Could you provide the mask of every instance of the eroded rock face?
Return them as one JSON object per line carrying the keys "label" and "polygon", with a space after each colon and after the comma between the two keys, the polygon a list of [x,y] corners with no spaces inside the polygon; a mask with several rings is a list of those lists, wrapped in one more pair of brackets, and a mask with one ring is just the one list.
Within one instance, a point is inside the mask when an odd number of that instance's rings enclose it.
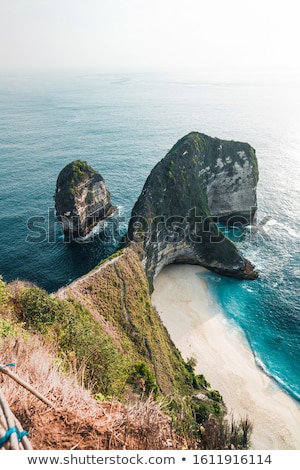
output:
{"label": "eroded rock face", "polygon": [[208,205],[211,215],[216,217],[217,220],[232,225],[238,221],[245,225],[253,222],[255,218],[257,207],[256,189],[258,180],[258,167],[254,149],[249,144],[208,138],[208,144],[211,152],[210,156],[205,156],[207,166],[201,171],[205,171],[206,185],[206,190]]}
{"label": "eroded rock face", "polygon": [[55,199],[56,214],[62,224],[63,232],[70,238],[85,236],[99,221],[112,214],[115,209],[110,200],[110,194],[106,187],[102,176],[85,162],[77,160],[67,165],[60,173],[57,180]]}
{"label": "eroded rock face", "polygon": [[256,196],[256,187],[258,179],[258,168],[254,149],[249,144],[212,138],[202,134],[194,132],[182,138],[154,168],[147,179],[141,194],[133,209],[128,230],[128,240],[139,244],[143,248],[146,273],[151,287],[153,279],[165,265],[176,262],[199,264],[218,273],[238,278],[254,279],[258,276],[252,264],[240,254],[235,245],[220,232],[214,221],[219,221],[231,225],[237,222],[248,224],[254,219],[257,207]]}

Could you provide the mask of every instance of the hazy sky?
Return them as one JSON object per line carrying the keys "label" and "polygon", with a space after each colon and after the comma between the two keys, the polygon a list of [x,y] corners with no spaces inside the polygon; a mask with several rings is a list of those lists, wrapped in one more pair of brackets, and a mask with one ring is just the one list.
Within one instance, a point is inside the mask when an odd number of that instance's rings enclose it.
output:
{"label": "hazy sky", "polygon": [[140,69],[180,69],[207,70],[219,68],[226,71],[233,69],[244,71],[254,70],[264,73],[275,70],[299,70],[299,52],[300,36],[298,0],[0,0],[0,68],[90,67],[121,70]]}

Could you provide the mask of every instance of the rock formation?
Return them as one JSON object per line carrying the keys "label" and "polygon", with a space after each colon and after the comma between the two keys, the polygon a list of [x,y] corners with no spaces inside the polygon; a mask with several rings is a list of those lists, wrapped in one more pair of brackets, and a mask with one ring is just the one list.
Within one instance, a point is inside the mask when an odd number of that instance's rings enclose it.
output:
{"label": "rock formation", "polygon": [[218,273],[238,278],[253,279],[257,277],[254,267],[238,250],[236,246],[219,230],[215,222],[219,221],[231,225],[237,223],[248,224],[254,219],[257,207],[256,194],[256,187],[258,179],[258,168],[254,149],[249,144],[212,138],[200,133],[192,132],[178,141],[163,159],[153,168],[133,209],[128,229],[127,241],[142,247],[144,267],[151,287],[153,279],[165,265],[177,262],[201,265]]}
{"label": "rock formation", "polygon": [[99,221],[112,214],[115,209],[110,200],[110,194],[106,187],[102,176],[85,162],[77,160],[67,165],[60,173],[58,177],[56,186],[55,203],[56,213],[59,220],[62,224],[63,232],[70,238],[85,236]]}

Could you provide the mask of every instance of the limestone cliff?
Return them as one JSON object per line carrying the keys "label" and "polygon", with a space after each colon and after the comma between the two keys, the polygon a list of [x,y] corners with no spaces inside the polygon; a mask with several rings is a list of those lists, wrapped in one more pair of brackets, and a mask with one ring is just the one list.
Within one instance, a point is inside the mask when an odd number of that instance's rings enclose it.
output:
{"label": "limestone cliff", "polygon": [[215,222],[218,220],[232,225],[237,222],[247,224],[254,219],[257,207],[256,196],[256,187],[258,179],[258,168],[254,149],[249,144],[212,138],[203,134],[192,132],[180,140],[152,170],[132,211],[127,237],[128,242],[139,243],[143,250],[143,260],[150,286],[153,279],[165,265],[176,262],[199,264],[218,273],[238,278],[255,279],[257,275],[252,264],[240,254],[237,248],[218,228]]}
{"label": "limestone cliff", "polygon": [[106,187],[102,176],[85,162],[77,160],[67,165],[60,173],[57,180],[55,199],[56,214],[62,224],[63,232],[71,238],[85,236],[99,221],[112,214],[115,209],[112,205],[110,199],[110,194]]}

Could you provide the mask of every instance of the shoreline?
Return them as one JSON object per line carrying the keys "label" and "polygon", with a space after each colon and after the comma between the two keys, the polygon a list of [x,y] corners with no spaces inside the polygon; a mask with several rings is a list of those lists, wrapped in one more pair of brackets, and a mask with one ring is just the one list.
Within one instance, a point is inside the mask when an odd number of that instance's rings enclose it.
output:
{"label": "shoreline", "polygon": [[152,302],[159,314],[173,341],[185,360],[190,357],[194,357],[197,362],[195,373],[203,374],[213,389],[219,390],[227,407],[228,415],[232,415],[236,419],[248,417],[253,424],[253,431],[251,437],[251,450],[300,450],[300,405],[288,394],[256,364],[254,356],[244,334],[236,325],[232,326],[226,318],[208,292],[206,282],[196,274],[207,271],[200,266],[182,265],[169,265],[154,279],[154,291],[152,295]]}

